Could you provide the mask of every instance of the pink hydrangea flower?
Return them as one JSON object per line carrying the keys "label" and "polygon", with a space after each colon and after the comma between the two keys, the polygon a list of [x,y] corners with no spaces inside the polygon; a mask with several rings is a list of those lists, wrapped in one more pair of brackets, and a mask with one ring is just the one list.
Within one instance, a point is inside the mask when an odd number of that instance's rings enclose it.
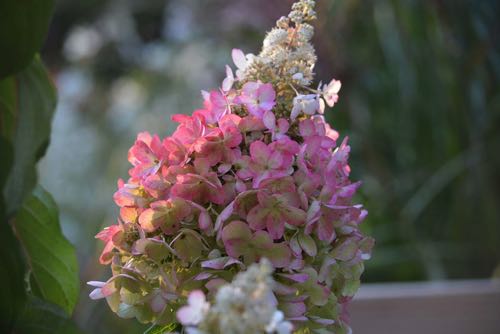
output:
{"label": "pink hydrangea flower", "polygon": [[293,162],[293,155],[291,152],[295,151],[296,147],[292,143],[292,141],[288,141],[280,143],[278,142],[268,145],[261,141],[255,141],[250,146],[250,156],[243,157],[241,161],[243,168],[238,171],[238,176],[244,179],[251,178],[253,179],[252,188],[258,188],[260,183],[267,179],[273,179],[291,175],[293,171],[291,166]]}
{"label": "pink hydrangea flower", "polygon": [[107,227],[96,235],[96,238],[100,239],[106,243],[104,248],[100,256],[99,260],[101,264],[108,264],[111,262],[113,254],[112,255],[112,250],[116,247],[121,244],[123,237],[123,227],[120,225],[112,225]]}
{"label": "pink hydrangea flower", "polygon": [[243,87],[240,95],[238,101],[244,105],[248,109],[249,113],[261,119],[263,118],[265,112],[271,111],[275,104],[275,100],[276,94],[272,85],[256,82],[247,82]]}
{"label": "pink hydrangea flower", "polygon": [[211,171],[208,162],[202,159],[197,159],[195,162],[195,168],[190,170],[186,173],[181,173],[177,175],[176,182],[172,187],[170,193],[173,196],[178,197],[201,204],[209,202],[220,204],[224,203],[225,198],[221,182],[216,172]]}
{"label": "pink hydrangea flower", "polygon": [[324,85],[323,90],[322,88],[323,94],[323,96],[328,106],[332,107],[338,102],[338,98],[339,98],[338,94],[341,88],[341,84],[340,80],[332,79],[328,85]]}
{"label": "pink hydrangea flower", "polygon": [[262,230],[252,233],[247,224],[241,221],[234,221],[225,226],[222,232],[222,240],[229,256],[236,258],[242,256],[246,264],[257,262],[261,257],[265,257],[270,260],[274,267],[279,268],[285,267],[289,264],[291,256],[291,250],[283,243],[273,243],[272,239],[268,233]]}
{"label": "pink hydrangea flower", "polygon": [[[336,79],[315,89],[309,87],[313,77],[310,71],[314,57],[296,64],[298,68],[282,67],[288,59],[269,64],[264,74],[259,72],[263,54],[254,57],[236,49],[232,53],[236,74],[228,65],[221,89],[203,93],[203,107],[189,115],[174,115],[171,119],[179,124],[172,135],[164,138],[144,132],[139,134],[128,155],[131,166],[128,181],[119,180],[113,199],[120,208],[119,223],[106,228],[96,236],[105,243],[99,262],[111,265],[113,276],[105,282],[88,282],[95,287],[90,296],[94,299],[105,298],[114,312],[123,317],[136,317],[142,322],[163,323],[172,321],[175,314],[188,333],[194,333],[211,300],[221,286],[232,280],[237,273],[263,258],[267,258],[275,269],[273,290],[268,299],[280,309],[269,328],[276,331],[309,328],[323,328],[329,332],[347,332],[345,308],[361,275],[362,261],[369,259],[374,240],[363,235],[358,226],[368,214],[360,204],[353,203],[353,198],[362,183],[350,181],[349,146],[346,139],[338,143],[339,134],[325,120],[323,114],[325,103],[332,107],[337,101],[341,84]],[[293,38],[302,25],[290,24],[282,18],[279,31],[275,31],[264,47],[294,41],[290,51],[305,40]],[[308,7],[313,2],[302,0],[297,8]],[[187,306],[180,305],[187,295]]]}
{"label": "pink hydrangea flower", "polygon": [[295,226],[299,226],[305,223],[306,213],[301,209],[294,206],[285,195],[277,194],[271,195],[263,191],[257,193],[258,203],[259,204],[250,210],[247,216],[248,223],[253,230],[261,230],[266,228],[270,235],[274,239],[278,239],[282,238],[285,228],[285,224],[289,224]]}
{"label": "pink hydrangea flower", "polygon": [[147,232],[153,232],[159,228],[167,235],[171,235],[180,229],[180,222],[191,213],[190,207],[186,201],[178,198],[173,198],[175,199],[161,200],[151,203],[150,208],[146,209],[139,217],[139,223],[143,230]]}
{"label": "pink hydrangea flower", "polygon": [[203,92],[204,100],[204,109],[201,109],[194,112],[195,116],[203,118],[207,124],[215,124],[222,117],[227,114],[231,112],[231,102],[228,96],[226,96],[223,92],[219,91],[213,91],[209,92]]}
{"label": "pink hydrangea flower", "polygon": [[166,158],[167,153],[160,140],[157,135],[153,136],[146,132],[143,132],[138,135],[135,143],[129,151],[128,158],[129,162],[135,167],[130,170],[130,175],[136,178],[140,178],[157,172]]}

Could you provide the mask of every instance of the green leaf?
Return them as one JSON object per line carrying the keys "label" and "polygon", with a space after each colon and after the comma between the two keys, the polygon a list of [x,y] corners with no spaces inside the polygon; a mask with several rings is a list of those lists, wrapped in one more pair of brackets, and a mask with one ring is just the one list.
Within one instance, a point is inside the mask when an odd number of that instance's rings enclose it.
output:
{"label": "green leaf", "polygon": [[14,77],[10,77],[0,81],[0,133],[4,135],[6,139],[10,141],[12,140],[15,128],[16,104],[16,82]]}
{"label": "green leaf", "polygon": [[54,0],[2,0],[0,3],[0,78],[4,78],[21,70],[29,64],[35,54],[41,47],[46,35],[53,8]]}
{"label": "green leaf", "polygon": [[14,227],[24,249],[31,269],[31,277],[33,292],[45,300],[61,306],[70,315],[78,299],[79,284],[77,262],[74,248],[64,237],[60,228],[57,208],[50,194],[37,185],[30,197],[28,197],[14,219]]}
{"label": "green leaf", "polygon": [[16,325],[15,332],[17,334],[31,334],[35,333],[40,334],[51,334],[55,333],[60,334],[77,334],[81,333],[73,322],[65,313],[62,309],[55,305],[42,300],[31,295],[27,306]]}
{"label": "green leaf", "polygon": [[1,206],[0,211],[0,268],[0,332],[5,333],[10,333],[18,315],[24,307],[26,300],[25,285],[24,287],[25,266],[19,244],[14,235],[10,225],[9,225]]}
{"label": "green leaf", "polygon": [[[3,195],[0,193],[0,255],[0,285],[2,288],[0,290],[0,332],[10,333],[18,315],[24,307],[26,300],[26,296],[24,283],[25,269],[25,265],[19,244],[13,233],[12,229],[7,220]],[[0,189],[2,189],[11,168],[13,158],[12,145],[0,133],[0,152],[2,152],[2,159],[0,165]]]}
{"label": "green leaf", "polygon": [[[36,170],[36,163],[44,154],[49,141],[52,116],[56,105],[56,99],[55,88],[40,60],[37,56],[28,68],[15,76],[0,82],[0,96],[1,126],[0,130],[5,137],[11,140],[14,150],[14,162],[8,179],[4,189],[4,193],[6,204],[7,216],[12,216],[23,202],[25,197],[30,193],[36,184],[37,177]],[[14,102],[12,96],[16,97]]]}

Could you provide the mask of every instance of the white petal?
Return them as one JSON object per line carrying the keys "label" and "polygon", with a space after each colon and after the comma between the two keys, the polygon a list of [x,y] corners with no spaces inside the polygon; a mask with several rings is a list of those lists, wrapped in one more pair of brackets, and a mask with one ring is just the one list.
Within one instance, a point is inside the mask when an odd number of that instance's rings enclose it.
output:
{"label": "white petal", "polygon": [[233,49],[232,52],[232,57],[233,61],[238,68],[238,69],[243,70],[245,69],[247,65],[247,61],[245,55],[242,50],[238,49]]}
{"label": "white petal", "polygon": [[102,287],[106,284],[106,282],[96,281],[91,281],[87,282],[88,285],[101,288]]}
{"label": "white petal", "polygon": [[103,293],[102,292],[101,288],[96,288],[98,289],[94,289],[89,295],[90,298],[94,300],[101,299],[105,297]]}
{"label": "white petal", "polygon": [[294,105],[292,109],[291,114],[290,116],[291,120],[295,120],[300,113],[302,109],[300,103],[294,103]]}

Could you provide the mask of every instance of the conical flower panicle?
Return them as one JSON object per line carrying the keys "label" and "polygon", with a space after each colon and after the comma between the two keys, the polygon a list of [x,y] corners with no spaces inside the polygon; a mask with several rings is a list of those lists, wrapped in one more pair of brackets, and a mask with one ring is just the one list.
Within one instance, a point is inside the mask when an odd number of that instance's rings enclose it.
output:
{"label": "conical flower panicle", "polygon": [[316,12],[314,11],[315,1],[310,0],[295,2],[289,15],[280,18],[273,29],[266,36],[259,56],[247,55],[248,64],[245,69],[245,80],[271,82],[278,92],[278,99],[283,109],[283,116],[289,113],[290,107],[296,92],[301,91],[312,83],[314,76],[314,67],[317,59],[314,48],[311,42],[314,32],[311,22],[316,19]]}
{"label": "conical flower panicle", "polygon": [[[131,166],[128,181],[119,180],[114,199],[120,210],[119,223],[106,228],[96,236],[106,244],[99,261],[111,266],[113,275],[107,282],[88,282],[97,288],[90,295],[93,299],[106,298],[111,309],[121,317],[135,318],[144,323],[165,324],[179,322],[197,333],[210,333],[209,327],[203,328],[217,307],[210,307],[210,301],[216,301],[236,286],[245,296],[239,273],[265,258],[272,270],[272,280],[256,280],[267,284],[266,295],[278,317],[261,321],[270,322],[262,332],[289,332],[291,327],[342,333],[348,330],[346,306],[358,288],[364,260],[369,259],[374,240],[361,234],[359,226],[368,213],[362,206],[351,201],[361,183],[349,180],[350,168],[348,161],[350,148],[346,140],[326,123],[323,116],[326,106],[334,107],[342,84],[337,80],[311,88],[316,57],[310,41],[314,31],[310,23],[315,18],[314,1],[302,0],[295,3],[290,14],[278,20],[277,25],[267,34],[260,55],[246,55],[240,50],[233,50],[232,55],[236,71],[226,65],[226,76],[219,89],[203,93],[204,106],[190,115],[173,115],[172,120],[180,124],[171,136],[164,138],[144,132],[139,134],[128,155]],[[239,320],[217,318],[217,323],[233,324]],[[228,285],[237,276],[236,283]]]}

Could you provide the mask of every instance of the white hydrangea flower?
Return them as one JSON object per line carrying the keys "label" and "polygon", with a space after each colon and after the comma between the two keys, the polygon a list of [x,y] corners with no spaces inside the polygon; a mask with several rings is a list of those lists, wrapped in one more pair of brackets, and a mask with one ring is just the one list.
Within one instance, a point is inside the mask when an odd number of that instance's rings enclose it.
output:
{"label": "white hydrangea flower", "polygon": [[323,114],[323,108],[318,94],[306,94],[308,95],[299,94],[294,98],[293,105],[290,118],[294,120],[302,113],[309,115],[313,115],[318,112]]}

